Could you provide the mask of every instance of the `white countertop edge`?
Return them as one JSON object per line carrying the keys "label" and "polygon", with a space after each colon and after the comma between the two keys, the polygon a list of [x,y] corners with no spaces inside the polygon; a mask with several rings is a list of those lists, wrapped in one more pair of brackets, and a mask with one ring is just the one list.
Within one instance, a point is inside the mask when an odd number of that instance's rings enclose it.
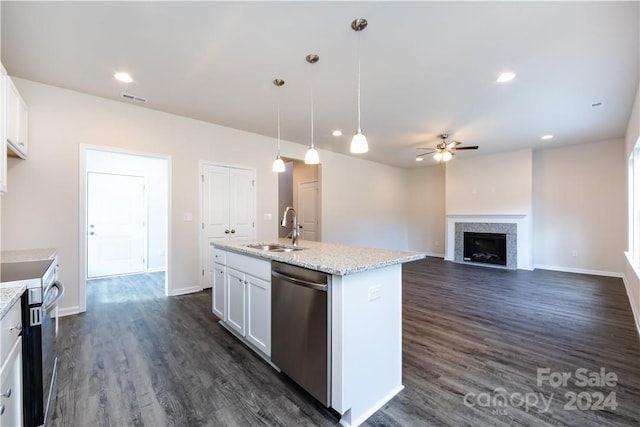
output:
{"label": "white countertop edge", "polygon": [[[317,261],[307,261],[299,258],[304,256],[307,249],[309,254],[313,254],[313,248],[309,248],[302,251],[294,252],[271,252],[247,247],[244,245],[255,243],[264,243],[259,241],[253,242],[247,241],[234,243],[222,242],[211,242],[212,246],[220,249],[267,260],[272,260],[286,263],[334,275],[344,276],[348,275],[418,260],[426,258],[426,254],[417,252],[392,251],[370,248],[352,247],[353,250],[361,253],[364,251],[386,251],[395,253],[389,259],[373,262],[366,262],[360,263],[354,262],[357,266],[342,268],[336,268]],[[345,249],[351,248],[347,246],[339,244],[327,244],[339,246]],[[298,246],[305,248],[304,242]],[[320,244],[323,242],[312,242],[315,244]],[[289,243],[284,246],[291,246]],[[278,243],[283,244],[280,240]]]}
{"label": "white countertop edge", "polygon": [[26,289],[26,285],[21,284],[19,285],[0,287],[0,319],[4,318],[14,303],[18,302],[20,298]]}

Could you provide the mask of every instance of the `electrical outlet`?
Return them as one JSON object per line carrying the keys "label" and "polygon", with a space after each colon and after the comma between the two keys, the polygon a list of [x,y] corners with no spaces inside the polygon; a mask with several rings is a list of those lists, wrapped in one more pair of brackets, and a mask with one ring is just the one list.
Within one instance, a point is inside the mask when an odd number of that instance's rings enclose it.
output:
{"label": "electrical outlet", "polygon": [[440,246],[440,242],[439,240],[435,240],[435,245],[436,247]]}
{"label": "electrical outlet", "polygon": [[572,256],[574,257],[578,257],[578,251],[574,249],[572,252]]}
{"label": "electrical outlet", "polygon": [[368,289],[368,300],[371,301],[381,298],[381,286],[379,285],[375,285],[377,286],[373,286]]}

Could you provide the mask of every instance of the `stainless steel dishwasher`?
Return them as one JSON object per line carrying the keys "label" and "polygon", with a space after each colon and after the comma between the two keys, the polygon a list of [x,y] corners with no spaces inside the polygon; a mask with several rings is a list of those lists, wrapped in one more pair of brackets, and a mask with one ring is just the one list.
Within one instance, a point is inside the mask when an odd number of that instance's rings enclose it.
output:
{"label": "stainless steel dishwasher", "polygon": [[272,307],[271,360],[283,372],[314,397],[326,406],[330,406],[330,314],[329,293],[330,275],[316,271],[272,261]]}

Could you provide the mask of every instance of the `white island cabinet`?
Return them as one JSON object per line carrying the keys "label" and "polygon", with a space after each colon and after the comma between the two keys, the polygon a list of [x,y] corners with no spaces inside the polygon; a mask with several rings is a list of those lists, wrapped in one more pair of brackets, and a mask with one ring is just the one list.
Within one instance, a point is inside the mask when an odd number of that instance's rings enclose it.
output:
{"label": "white island cabinet", "polygon": [[[331,274],[328,310],[330,341],[329,406],[341,415],[341,424],[354,426],[362,423],[396,395],[402,388],[402,263],[418,260],[426,256],[422,253],[360,248],[318,242],[304,241],[299,244],[304,249],[290,252],[274,252],[251,248],[246,245],[253,242],[213,242],[216,263],[222,268],[218,260],[226,259],[225,276],[226,293],[217,290],[214,278],[213,310],[221,319],[221,324],[262,354],[270,363],[271,307],[270,261],[277,261]],[[282,239],[276,243],[290,245],[290,241]]]}
{"label": "white island cabinet", "polygon": [[226,251],[214,248],[214,279],[212,295],[212,312],[221,319],[222,324],[268,359],[270,355],[271,293],[270,277],[271,273],[270,261]]}
{"label": "white island cabinet", "polygon": [[0,426],[22,426],[22,396],[23,392],[22,385],[22,349],[21,324],[22,318],[20,297],[25,290],[25,286],[21,285],[13,287],[0,288]]}

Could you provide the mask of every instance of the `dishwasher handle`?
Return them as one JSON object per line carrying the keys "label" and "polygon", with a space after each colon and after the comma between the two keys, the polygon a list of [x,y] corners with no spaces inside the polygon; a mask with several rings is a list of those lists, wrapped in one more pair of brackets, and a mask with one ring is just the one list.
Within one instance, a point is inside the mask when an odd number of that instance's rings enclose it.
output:
{"label": "dishwasher handle", "polygon": [[286,275],[285,275],[276,271],[272,271],[272,276],[278,278],[296,285],[306,287],[325,292],[327,291],[327,283],[322,283],[311,282],[304,280],[299,279]]}

